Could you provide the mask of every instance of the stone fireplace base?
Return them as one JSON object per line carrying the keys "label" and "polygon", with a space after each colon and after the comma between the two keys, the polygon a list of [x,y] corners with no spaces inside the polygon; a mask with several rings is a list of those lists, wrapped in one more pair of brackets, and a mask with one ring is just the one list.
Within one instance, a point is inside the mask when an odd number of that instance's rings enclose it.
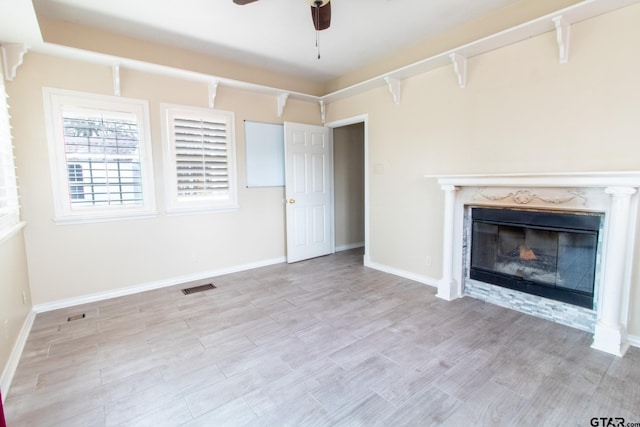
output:
{"label": "stone fireplace base", "polygon": [[467,278],[464,282],[463,291],[464,295],[468,296],[538,317],[589,332],[594,333],[596,322],[596,311],[557,301],[497,286]]}
{"label": "stone fireplace base", "polygon": [[[629,309],[632,260],[636,238],[636,226],[640,172],[596,172],[592,173],[435,176],[445,193],[445,209],[442,278],[439,282],[437,296],[446,300],[453,300],[466,294],[538,316],[593,332],[594,336],[592,347],[622,357],[628,347],[626,336]],[[579,311],[568,304],[561,303],[549,305],[548,300],[509,293],[497,292],[489,285],[469,279],[468,264],[467,212],[471,206],[507,208],[511,207],[559,211],[603,213],[604,217],[600,248],[597,258],[594,310]]]}

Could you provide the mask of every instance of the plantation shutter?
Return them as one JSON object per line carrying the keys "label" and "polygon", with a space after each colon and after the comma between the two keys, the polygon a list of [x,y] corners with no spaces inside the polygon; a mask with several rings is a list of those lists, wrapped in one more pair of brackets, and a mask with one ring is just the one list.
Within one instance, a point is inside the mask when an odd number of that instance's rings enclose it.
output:
{"label": "plantation shutter", "polygon": [[228,195],[230,188],[229,176],[228,137],[228,121],[226,116],[201,118],[185,115],[175,115],[172,122],[175,158],[177,194],[178,199],[194,199]]}
{"label": "plantation shutter", "polygon": [[10,122],[10,118],[8,110],[7,96],[5,92],[4,78],[0,72],[0,235],[2,230],[11,227],[19,222],[19,210],[17,184],[14,161],[13,149]]}
{"label": "plantation shutter", "polygon": [[161,104],[161,115],[163,122],[163,131],[166,193],[167,212],[172,213],[203,212],[221,210],[237,209],[237,185],[235,165],[234,112],[170,104]]}

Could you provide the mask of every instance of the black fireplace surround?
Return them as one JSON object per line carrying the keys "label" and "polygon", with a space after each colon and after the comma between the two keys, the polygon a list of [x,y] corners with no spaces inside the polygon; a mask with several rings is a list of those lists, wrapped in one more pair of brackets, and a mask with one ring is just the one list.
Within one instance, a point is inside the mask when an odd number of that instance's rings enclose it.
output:
{"label": "black fireplace surround", "polygon": [[593,302],[597,246],[602,217],[598,214],[549,212],[531,210],[472,208],[472,222],[470,278],[499,286],[583,307],[593,309]]}

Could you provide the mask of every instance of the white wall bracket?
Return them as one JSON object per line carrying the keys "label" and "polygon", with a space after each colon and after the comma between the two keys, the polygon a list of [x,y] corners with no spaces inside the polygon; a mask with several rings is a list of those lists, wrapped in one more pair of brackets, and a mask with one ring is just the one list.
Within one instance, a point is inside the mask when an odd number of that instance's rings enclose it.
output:
{"label": "white wall bracket", "polygon": [[320,109],[321,113],[321,120],[323,124],[325,123],[326,119],[326,108],[325,101],[323,100],[319,100]]}
{"label": "white wall bracket", "polygon": [[115,63],[112,67],[113,81],[113,87],[114,95],[117,96],[121,96],[121,90],[120,69],[120,65],[119,63]]}
{"label": "white wall bracket", "polygon": [[450,58],[453,64],[454,71],[457,77],[459,87],[464,89],[466,85],[467,71],[467,58],[459,54],[455,53],[451,53]]}
{"label": "white wall bracket", "polygon": [[289,93],[282,93],[277,96],[277,109],[278,117],[282,117],[285,105],[289,96]]}
{"label": "white wall bracket", "polygon": [[401,80],[387,75],[384,79],[387,84],[392,95],[394,100],[395,104],[400,104],[401,86]]}
{"label": "white wall bracket", "polygon": [[570,31],[571,27],[568,21],[562,15],[552,18],[552,20],[554,23],[556,31],[557,41],[559,52],[559,63],[564,64],[568,62],[569,55],[570,37]]}
{"label": "white wall bracket", "polygon": [[24,44],[0,44],[0,50],[2,58],[3,68],[3,72],[6,80],[11,81],[15,78],[18,67],[23,63],[24,56],[28,49],[28,46]]}
{"label": "white wall bracket", "polygon": [[216,81],[212,81],[208,83],[208,104],[209,108],[215,108],[215,100],[217,93],[218,82]]}

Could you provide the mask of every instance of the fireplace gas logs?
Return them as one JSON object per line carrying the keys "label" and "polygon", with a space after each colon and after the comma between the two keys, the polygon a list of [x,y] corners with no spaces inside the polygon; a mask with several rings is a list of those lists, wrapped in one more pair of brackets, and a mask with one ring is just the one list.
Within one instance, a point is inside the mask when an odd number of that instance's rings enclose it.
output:
{"label": "fireplace gas logs", "polygon": [[521,260],[535,260],[538,258],[537,257],[534,252],[533,249],[527,247],[523,245],[520,245],[519,250],[519,255]]}

